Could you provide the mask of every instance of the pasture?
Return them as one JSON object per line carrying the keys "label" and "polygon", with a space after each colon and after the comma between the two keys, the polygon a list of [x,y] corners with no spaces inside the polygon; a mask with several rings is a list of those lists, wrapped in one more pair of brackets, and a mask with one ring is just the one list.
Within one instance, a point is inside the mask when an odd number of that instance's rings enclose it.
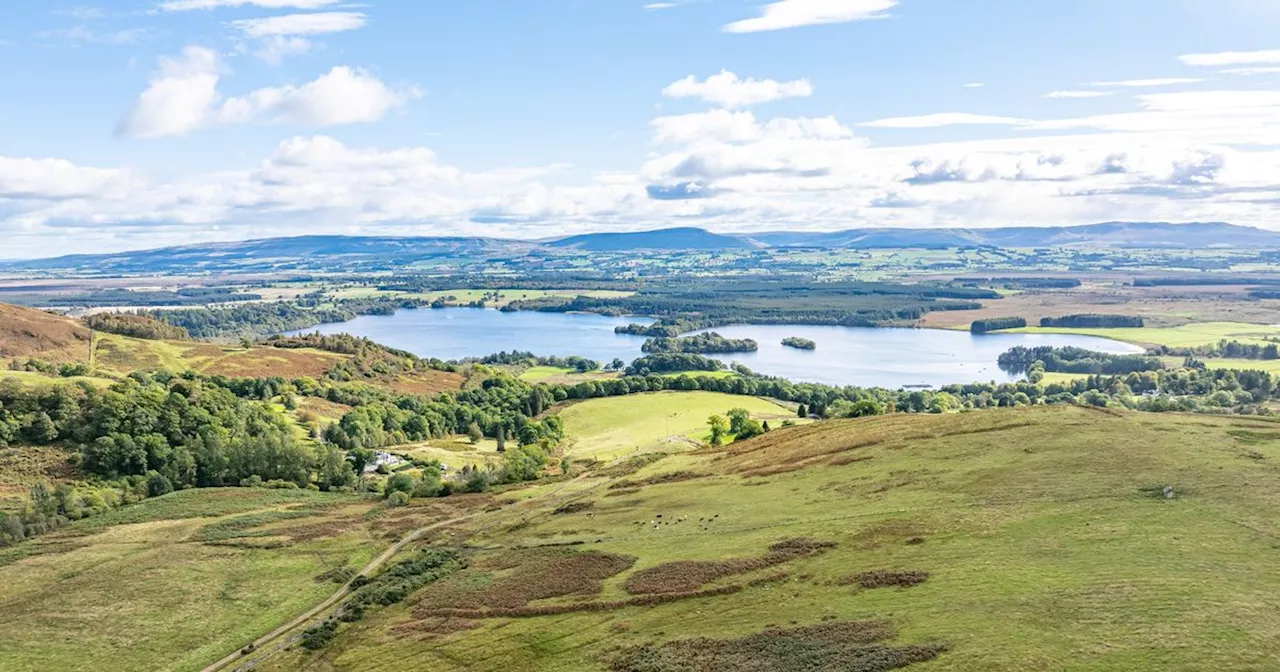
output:
{"label": "pasture", "polygon": [[765,399],[708,392],[661,392],[655,393],[595,399],[569,405],[559,412],[569,442],[564,453],[574,458],[605,460],[649,452],[677,452],[695,447],[709,436],[707,418],[714,414],[723,415],[733,408],[743,408],[751,412],[753,417],[779,426],[783,420],[796,418],[793,409]]}

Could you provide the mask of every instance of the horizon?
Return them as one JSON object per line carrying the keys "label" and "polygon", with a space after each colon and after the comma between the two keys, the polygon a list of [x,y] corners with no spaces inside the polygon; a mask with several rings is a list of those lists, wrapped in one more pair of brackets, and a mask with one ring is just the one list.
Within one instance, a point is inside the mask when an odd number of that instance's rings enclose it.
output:
{"label": "horizon", "polygon": [[539,238],[526,238],[514,236],[458,235],[438,235],[424,234],[410,235],[315,233],[202,241],[197,243],[175,244],[98,253],[86,252],[27,257],[6,257],[0,250],[0,264],[48,260],[70,257],[123,255],[177,249],[308,238],[379,239],[400,240],[473,239],[544,244],[574,237],[602,235],[648,234],[675,231],[696,231],[717,235],[748,239],[753,236],[787,234],[814,235],[834,234],[855,231],[947,231],[1025,229],[1073,229],[1106,226],[1222,226],[1244,228],[1280,235],[1280,231],[1228,222],[1191,221],[1174,222],[1109,221],[1066,225],[1020,225],[977,227],[859,227],[825,230],[791,230],[777,229],[745,232],[717,231],[709,228],[692,226],[673,226],[649,229],[594,231]]}
{"label": "horizon", "polygon": [[8,100],[0,121],[23,130],[0,145],[0,226],[6,259],[48,254],[105,253],[254,237],[262,232],[514,238],[664,228],[680,222],[729,233],[867,228],[992,228],[1027,225],[1062,226],[1108,221],[1221,221],[1272,229],[1280,191],[1280,52],[1274,39],[1280,8],[1255,2],[1192,0],[960,6],[940,0],[776,0],[518,4],[489,0],[452,6],[387,0],[352,7],[337,0],[143,0],[59,5],[25,0],[7,6],[0,55],[27,65],[0,75]]}

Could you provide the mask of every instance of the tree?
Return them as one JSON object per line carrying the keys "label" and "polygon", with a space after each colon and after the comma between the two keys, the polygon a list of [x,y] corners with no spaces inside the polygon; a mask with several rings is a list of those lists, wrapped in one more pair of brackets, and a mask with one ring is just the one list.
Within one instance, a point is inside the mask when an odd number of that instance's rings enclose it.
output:
{"label": "tree", "polygon": [[401,492],[408,496],[414,492],[416,484],[414,479],[411,475],[404,473],[397,473],[390,476],[387,480],[384,486],[384,494],[389,497],[396,492]]}
{"label": "tree", "polygon": [[472,422],[467,429],[467,434],[470,441],[473,445],[479,443],[484,438],[484,434],[477,422]]}
{"label": "tree", "polygon": [[739,431],[735,433],[735,440],[744,440],[762,435],[766,431],[760,421],[748,417],[739,427]]}
{"label": "tree", "polygon": [[496,432],[497,452],[501,453],[506,451],[506,445],[505,427],[500,424],[497,428]]}
{"label": "tree", "polygon": [[751,419],[749,410],[741,408],[734,408],[728,411],[728,416],[730,424],[730,432],[736,435],[741,433],[746,425]]}
{"label": "tree", "polygon": [[723,445],[725,436],[730,433],[730,423],[725,417],[718,415],[711,415],[708,420],[711,432],[710,443],[714,446],[718,446]]}
{"label": "tree", "polygon": [[616,358],[608,365],[607,369],[613,371],[618,371],[624,369],[626,366],[625,362],[620,358]]}
{"label": "tree", "polygon": [[356,479],[352,463],[346,459],[339,447],[332,445],[318,447],[316,464],[317,476],[317,484],[321,489],[326,491],[349,485]]}
{"label": "tree", "polygon": [[798,407],[797,412],[797,416],[800,418],[808,418],[809,410],[805,404],[801,403]]}
{"label": "tree", "polygon": [[357,448],[349,451],[348,458],[352,463],[354,471],[358,477],[363,477],[366,466],[376,458],[372,450],[363,448]]}

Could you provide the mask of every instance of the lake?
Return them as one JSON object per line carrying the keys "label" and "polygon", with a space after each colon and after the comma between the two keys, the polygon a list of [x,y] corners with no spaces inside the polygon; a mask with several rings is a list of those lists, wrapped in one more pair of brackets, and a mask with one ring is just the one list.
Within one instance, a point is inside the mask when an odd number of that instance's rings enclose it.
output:
{"label": "lake", "polygon": [[[734,325],[711,329],[729,338],[751,338],[759,342],[759,352],[713,355],[721,361],[741,363],[759,373],[807,382],[896,388],[904,386],[1016,380],[1020,377],[1002,371],[995,365],[999,355],[1013,346],[1074,346],[1112,353],[1142,353],[1142,347],[1091,336],[1040,334],[974,334],[951,330],[791,325]],[[535,312],[503,312],[491,309],[467,308],[424,309],[399,311],[390,316],[362,316],[348,322],[324,325],[294,333],[349,333],[422,356],[450,360],[515,350],[529,351],[539,355],[579,355],[607,363],[617,357],[629,363],[640,355],[644,337],[613,333],[614,326],[653,322],[647,318]],[[817,350],[807,351],[784,347],[780,342],[791,335],[816,341]]]}

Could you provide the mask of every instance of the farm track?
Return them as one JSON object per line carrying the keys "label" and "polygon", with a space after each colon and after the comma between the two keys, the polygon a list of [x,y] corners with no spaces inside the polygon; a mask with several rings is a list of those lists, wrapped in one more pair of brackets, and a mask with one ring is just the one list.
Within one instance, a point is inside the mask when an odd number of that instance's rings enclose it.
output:
{"label": "farm track", "polygon": [[[300,616],[236,650],[219,660],[203,668],[202,672],[218,672],[233,663],[242,660],[289,633],[305,625],[313,619],[338,603],[351,592],[351,584],[357,577],[370,575],[407,546],[429,532],[474,518],[487,512],[481,511],[434,523],[414,530],[386,549],[372,560],[336,592]],[[514,506],[526,505],[548,499],[562,491],[573,483],[589,475],[583,474],[544,494],[517,504]],[[573,499],[573,494],[562,499]],[[251,649],[246,653],[245,648]]]}

